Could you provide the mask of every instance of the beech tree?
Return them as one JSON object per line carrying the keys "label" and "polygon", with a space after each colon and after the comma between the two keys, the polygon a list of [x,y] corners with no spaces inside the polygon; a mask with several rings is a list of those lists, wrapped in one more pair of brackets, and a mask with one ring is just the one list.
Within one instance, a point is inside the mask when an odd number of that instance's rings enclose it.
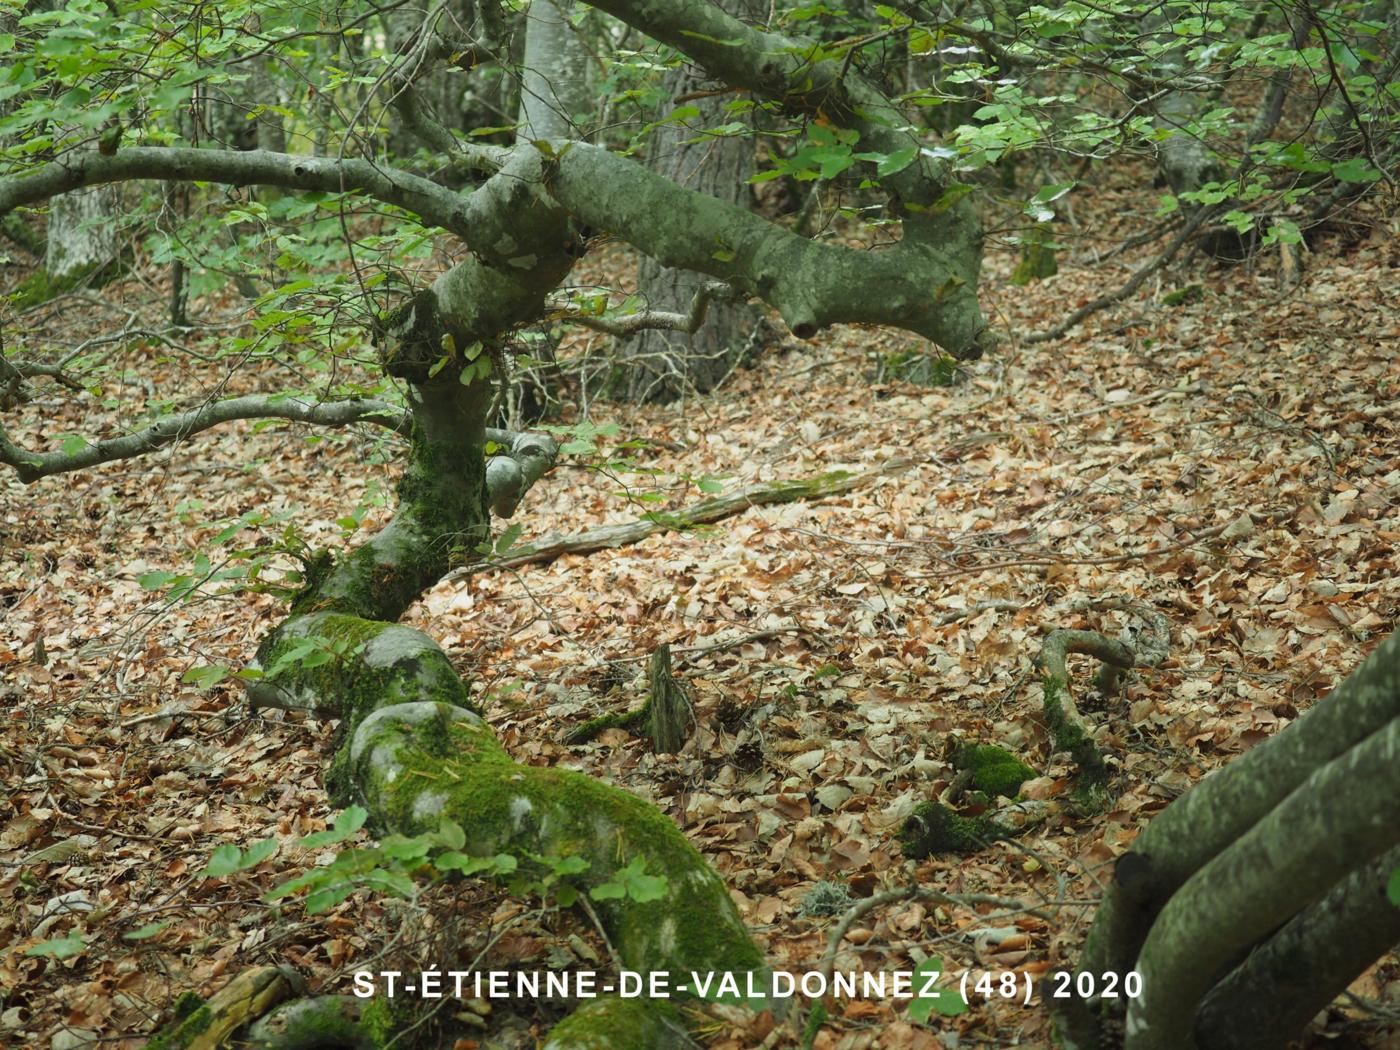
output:
{"label": "beech tree", "polygon": [[[584,887],[616,882],[620,872],[641,870],[664,881],[665,893],[599,902],[598,912],[621,961],[631,970],[762,972],[764,963],[723,884],[674,825],[635,797],[579,774],[515,764],[486,726],[446,656],[430,637],[395,623],[412,602],[489,537],[489,514],[508,517],[556,455],[549,438],[488,431],[492,369],[516,329],[544,317],[554,292],[596,235],[610,232],[666,265],[706,273],[721,287],[701,294],[758,298],[774,307],[799,339],[842,321],[899,325],[967,357],[979,353],[987,331],[976,298],[981,229],[969,200],[942,203],[951,179],[887,97],[833,58],[809,63],[799,42],[740,22],[710,4],[629,3],[595,5],[686,53],[721,78],[797,113],[823,111],[853,128],[863,149],[881,157],[904,154],[909,162],[886,180],[892,210],[903,218],[904,238],[890,251],[870,253],[811,242],[730,203],[698,194],[600,146],[557,136],[558,122],[530,115],[535,137],[496,147],[453,136],[419,101],[414,78],[454,59],[453,42],[429,16],[382,76],[402,119],[448,164],[477,172],[481,183],[465,194],[371,158],[141,144],[160,137],[150,113],[130,144],[54,143],[63,153],[44,164],[21,164],[0,182],[0,213],[96,187],[140,180],[215,183],[356,196],[394,207],[466,245],[460,262],[369,319],[382,371],[404,385],[404,411],[367,398],[312,403],[270,395],[224,400],[159,420],[136,433],[52,451],[21,448],[0,433],[0,456],[26,483],[160,447],[231,419],[284,417],[331,425],[367,419],[403,429],[411,440],[393,519],[377,536],[340,558],[322,557],[282,623],[261,642],[249,691],[252,702],[340,718],[345,731],[328,780],[337,803],[361,802],[379,830],[417,836],[447,821],[465,830],[464,854],[582,857]],[[618,1028],[617,1004],[605,1003],[564,1023],[551,1045],[663,1046],[651,1014]],[[297,39],[264,11],[257,32],[243,26],[223,39],[225,71],[238,61],[235,37],[248,57]],[[632,329],[690,327],[687,316],[651,311],[605,323]],[[4,366],[15,396],[33,373],[22,360]],[[405,774],[436,767],[448,780]],[[93,95],[119,92],[114,72],[105,86]]]}
{"label": "beech tree", "polygon": [[[866,38],[832,43],[736,17],[708,0],[595,0],[591,7],[674,52],[787,125],[800,144],[781,159],[783,171],[813,178],[857,177],[879,206],[890,244],[868,252],[805,236],[573,133],[574,69],[533,32],[564,33],[569,6],[551,2],[526,35],[520,128],[463,130],[447,109],[464,97],[442,82],[478,64],[473,35],[490,8],[345,4],[320,17],[294,4],[231,2],[196,20],[180,10],[72,0],[65,6],[19,14],[0,42],[20,55],[9,69],[0,215],[132,183],[220,186],[230,224],[314,213],[320,230],[276,250],[277,287],[263,296],[257,330],[284,350],[318,338],[343,349],[345,316],[354,317],[375,353],[370,376],[222,399],[156,417],[128,434],[29,448],[0,428],[0,459],[26,484],[153,451],[233,420],[284,419],[325,426],[372,423],[408,437],[393,519],[367,542],[338,556],[312,551],[285,619],[261,640],[246,676],[250,702],[339,719],[343,728],[326,783],[339,806],[361,806],[380,835],[440,835],[467,871],[496,857],[575,858],[580,888],[625,887],[598,898],[597,915],[622,965],[637,971],[720,971],[764,978],[767,966],[720,879],[674,825],[635,796],[577,773],[516,763],[491,731],[440,646],[397,621],[426,590],[491,547],[491,517],[511,518],[559,453],[549,436],[491,428],[491,407],[525,329],[551,320],[616,334],[695,330],[714,301],[766,303],[802,341],[838,324],[893,325],[960,359],[976,358],[995,343],[977,298],[984,232],[975,197],[979,172],[1030,146],[1092,157],[1161,140],[1161,101],[1192,87],[1220,58],[1282,71],[1268,83],[1263,121],[1239,139],[1233,180],[1211,180],[1203,163],[1163,209],[1165,249],[1124,287],[1069,313],[1050,338],[1137,286],[1212,221],[1287,246],[1321,215],[1298,205],[1389,179],[1394,117],[1376,74],[1346,82],[1308,50],[1336,51],[1336,22],[1305,4],[1271,13],[1274,44],[1213,42],[1224,30],[1195,14],[1178,22],[1190,45],[1137,31],[1143,12],[1121,3],[993,10],[984,18],[895,3],[871,37],[908,36],[910,54],[934,52],[946,32],[966,57],[946,83],[897,85],[859,60]],[[1305,720],[1183,798],[1122,862],[1079,969],[1095,980],[1140,970],[1144,986],[1122,1020],[1129,1049],[1275,1046],[1395,938],[1396,911],[1383,894],[1400,836],[1393,786],[1400,742],[1395,640]],[[603,238],[619,238],[655,264],[704,276],[685,307],[623,313],[560,292],[577,262]],[[549,1047],[660,1048],[685,1042],[673,1012],[659,1002],[604,1000],[583,1008],[554,1030]],[[287,149],[227,149],[192,143],[180,116],[213,85],[259,120],[271,115]],[[1350,153],[1328,158],[1273,138],[1286,93],[1299,81],[1344,111]],[[346,1016],[343,1002],[310,1000],[287,1007],[256,1037],[264,1045],[313,1045],[310,1024],[342,1023],[363,1046],[384,1043],[384,1018]],[[7,349],[0,361],[0,404],[23,403],[42,376],[65,378],[70,364]],[[991,111],[941,142],[914,118],[921,106],[983,94]],[[1027,244],[1035,245],[1073,179],[1036,185],[1011,205]],[[1040,112],[1079,104],[1074,85],[1033,86],[1066,75],[1101,79],[1124,98],[1037,131]],[[1062,1028],[1074,1045],[1101,1045],[1116,1018],[1093,990]],[[1352,36],[1358,69],[1393,70],[1393,31],[1374,17]],[[1243,1009],[1300,986],[1294,953],[1331,953],[1336,965],[1311,970],[1291,1009],[1249,1022]],[[299,72],[299,98],[250,99],[271,58]],[[388,128],[415,136],[430,162],[383,154]],[[1226,140],[1240,121],[1179,117],[1191,135]],[[345,250],[315,279],[316,248],[344,235]],[[1142,67],[1167,51],[1182,60],[1160,77]],[[279,190],[266,201],[239,195],[246,186]],[[342,70],[326,56],[343,49],[359,55]],[[1232,27],[1246,20],[1242,4],[1220,14]]]}

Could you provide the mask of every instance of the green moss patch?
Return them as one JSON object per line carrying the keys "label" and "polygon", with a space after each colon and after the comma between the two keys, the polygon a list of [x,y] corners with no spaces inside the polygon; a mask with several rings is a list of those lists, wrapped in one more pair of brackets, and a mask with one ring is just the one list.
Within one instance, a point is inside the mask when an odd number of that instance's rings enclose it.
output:
{"label": "green moss patch", "polygon": [[905,822],[899,834],[905,855],[915,860],[947,853],[970,853],[979,851],[994,841],[1014,837],[1014,831],[987,817],[963,817],[941,803],[931,801],[920,804]]}
{"label": "green moss patch", "polygon": [[953,755],[953,762],[956,768],[970,773],[972,787],[989,795],[1013,798],[1019,793],[1020,784],[1037,776],[1035,770],[1004,749],[991,745],[965,745],[957,748]]}

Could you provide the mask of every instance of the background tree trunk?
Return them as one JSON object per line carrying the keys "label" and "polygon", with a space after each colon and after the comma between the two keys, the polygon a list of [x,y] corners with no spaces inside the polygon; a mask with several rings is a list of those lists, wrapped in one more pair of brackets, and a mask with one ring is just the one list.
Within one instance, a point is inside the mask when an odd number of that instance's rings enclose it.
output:
{"label": "background tree trunk", "polygon": [[[734,366],[758,318],[754,308],[734,302],[711,302],[703,324],[695,333],[648,330],[621,344],[624,367],[616,389],[626,400],[668,402],[691,390],[702,393],[714,388]],[[749,175],[753,175],[753,141],[744,137],[718,137],[693,142],[703,129],[729,122],[727,106],[737,95],[726,93],[682,103],[695,106],[701,112],[694,119],[653,129],[647,151],[649,168],[682,186],[743,207],[750,207]],[[706,278],[689,270],[673,270],[644,255],[637,269],[637,287],[646,308],[684,312]],[[666,74],[665,92],[672,100],[699,91],[722,87],[688,64]],[[726,0],[718,5],[730,14],[743,15],[742,0]]]}
{"label": "background tree trunk", "polygon": [[117,205],[116,191],[111,185],[81,190],[55,198],[50,205],[45,258],[45,268],[52,279],[75,278],[101,269],[117,259],[119,251],[115,214]]}
{"label": "background tree trunk", "polygon": [[[712,302],[702,326],[694,334],[662,330],[645,331],[619,345],[624,367],[613,388],[627,400],[669,402],[690,391],[706,392],[720,382],[735,364],[756,321],[756,311],[747,305]],[[740,206],[749,207],[752,195],[747,181],[754,171],[754,144],[748,137],[718,137],[692,142],[702,129],[727,123],[726,105],[737,96],[726,93],[685,102],[701,110],[693,120],[654,128],[648,144],[649,168],[678,184]],[[638,269],[638,290],[645,308],[684,312],[706,278],[693,272],[667,268],[644,255]],[[718,86],[692,66],[683,66],[667,75],[665,89],[671,99]],[[740,13],[737,0],[727,0],[719,5],[731,14]]]}
{"label": "background tree trunk", "polygon": [[517,136],[519,140],[580,137],[577,119],[591,110],[592,102],[588,89],[588,65],[590,57],[569,19],[575,7],[572,0],[533,0],[527,12],[527,34],[524,54]]}

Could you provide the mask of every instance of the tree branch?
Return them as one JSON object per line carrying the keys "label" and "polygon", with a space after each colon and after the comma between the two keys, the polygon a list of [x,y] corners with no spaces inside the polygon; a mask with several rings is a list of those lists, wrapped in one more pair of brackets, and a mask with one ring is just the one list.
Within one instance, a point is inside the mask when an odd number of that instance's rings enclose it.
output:
{"label": "tree branch", "polygon": [[838,323],[892,324],[914,332],[961,356],[976,356],[985,326],[975,295],[980,258],[980,233],[975,221],[962,225],[949,221],[937,237],[926,227],[916,236],[913,221],[905,220],[905,237],[891,249],[866,251],[810,241],[738,206],[682,187],[632,161],[583,142],[552,142],[554,157],[545,187],[566,210],[591,228],[611,231],[663,265],[705,273],[775,307],[796,337],[810,340],[821,328]]}
{"label": "tree branch", "polygon": [[47,476],[69,472],[121,459],[133,458],[226,422],[243,419],[283,419],[325,426],[341,426],[361,422],[375,423],[403,433],[407,418],[401,410],[387,403],[368,399],[313,403],[272,395],[249,395],[210,403],[197,409],[162,418],[147,428],[119,437],[102,440],[71,453],[62,452],[34,453],[15,445],[0,426],[0,462],[14,467],[21,481],[28,484]]}
{"label": "tree branch", "polygon": [[655,534],[686,529],[722,520],[754,507],[825,498],[853,491],[908,469],[915,461],[907,459],[893,459],[861,475],[838,471],[812,478],[756,483],[673,512],[655,512],[634,522],[603,526],[571,535],[549,534],[533,542],[505,552],[502,557],[483,563],[476,563],[455,572],[451,578],[488,569],[511,568],[534,563],[545,564],[567,554],[584,554],[635,543]]}
{"label": "tree branch", "polygon": [[649,329],[673,330],[688,333],[695,333],[703,323],[711,300],[728,301],[737,297],[732,286],[721,282],[706,282],[696,292],[685,314],[656,310],[648,310],[611,319],[577,310],[562,310],[554,315],[557,319],[576,324],[617,337],[627,337]]}
{"label": "tree branch", "polygon": [[95,152],[73,152],[28,174],[0,178],[0,215],[83,187],[132,180],[202,181],[241,185],[268,185],[291,189],[343,192],[354,191],[416,214],[427,224],[438,226],[467,239],[481,205],[427,179],[358,159],[337,159],[270,152],[156,147],[133,147],[108,156]]}

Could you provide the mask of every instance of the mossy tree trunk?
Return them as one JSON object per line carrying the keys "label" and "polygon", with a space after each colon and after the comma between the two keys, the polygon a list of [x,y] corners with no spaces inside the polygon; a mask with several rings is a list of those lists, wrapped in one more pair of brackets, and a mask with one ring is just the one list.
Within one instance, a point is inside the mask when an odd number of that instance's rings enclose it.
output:
{"label": "mossy tree trunk", "polygon": [[1400,863],[1400,636],[1387,638],[1358,670],[1298,721],[1192,789],[1153,821],[1118,862],[1082,954],[1077,972],[1101,988],[1106,975],[1141,974],[1140,996],[1062,1001],[1058,1028],[1066,1046],[1079,1050],[1103,1045],[1107,1021],[1125,1025],[1127,1050],[1281,1050],[1322,1009],[1400,939],[1400,909],[1386,897],[1387,882]]}
{"label": "mossy tree trunk", "polygon": [[[506,190],[498,201],[500,221],[514,232],[510,253],[529,253],[535,265],[504,273],[488,251],[460,265],[387,320],[381,346],[384,368],[409,383],[412,428],[410,459],[398,488],[399,506],[385,529],[337,563],[295,602],[292,614],[259,646],[258,665],[270,669],[303,638],[325,639],[336,658],[309,669],[293,664],[254,683],[249,693],[256,703],[307,710],[343,720],[344,729],[328,780],[336,802],[364,804],[380,831],[412,835],[436,829],[445,816],[467,830],[467,853],[584,857],[590,866],[580,879],[587,886],[611,881],[618,870],[640,858],[647,873],[666,876],[667,895],[655,901],[599,901],[595,908],[622,963],[635,970],[763,972],[763,957],[747,933],[723,882],[671,822],[642,800],[577,772],[520,765],[511,759],[474,708],[468,690],[441,649],[423,633],[395,624],[410,604],[488,537],[490,493],[483,449],[491,385],[484,378],[462,383],[460,370],[471,366],[464,348],[496,343],[513,324],[539,314],[545,292],[556,285],[572,263],[570,226],[562,212]],[[461,362],[434,371],[447,347],[461,355]]]}

